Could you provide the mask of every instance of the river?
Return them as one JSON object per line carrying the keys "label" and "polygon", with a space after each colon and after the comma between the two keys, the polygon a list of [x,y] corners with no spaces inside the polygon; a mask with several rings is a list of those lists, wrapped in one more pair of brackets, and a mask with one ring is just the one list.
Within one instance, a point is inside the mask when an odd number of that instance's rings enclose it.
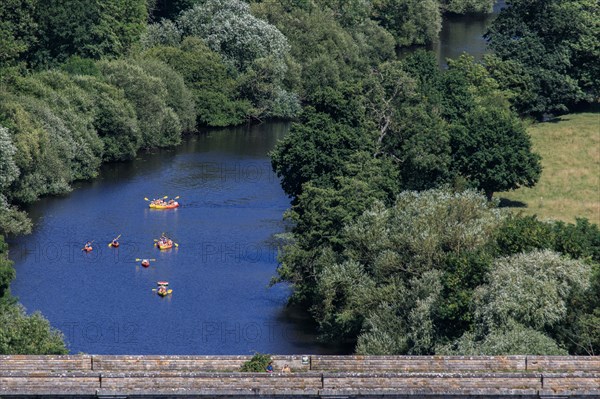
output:
{"label": "river", "polygon": [[[70,195],[42,199],[27,209],[35,223],[33,234],[9,240],[17,276],[11,286],[12,292],[29,311],[40,311],[64,334],[71,353],[118,354],[249,354],[256,352],[285,354],[300,353],[345,353],[349,348],[320,345],[306,316],[285,306],[290,290],[284,285],[267,286],[278,264],[274,235],[284,230],[282,215],[290,204],[270,166],[268,152],[290,127],[287,123],[269,123],[250,127],[214,130],[190,138],[176,148],[140,154],[134,161],[104,165],[97,180],[76,183]],[[482,36],[493,16],[446,17],[439,43],[433,46],[443,67],[445,57],[455,57],[466,51],[480,58],[486,49]],[[174,210],[151,210],[144,197],[180,196],[181,207]],[[180,247],[161,252],[152,245],[163,232],[171,236]],[[173,294],[161,299],[153,290],[157,281],[168,280]],[[94,251],[85,254],[81,249],[85,240],[94,240]],[[117,249],[108,247],[109,240],[121,234],[121,246]],[[137,258],[155,258],[150,267],[142,268]],[[504,2],[495,6],[496,13]]]}

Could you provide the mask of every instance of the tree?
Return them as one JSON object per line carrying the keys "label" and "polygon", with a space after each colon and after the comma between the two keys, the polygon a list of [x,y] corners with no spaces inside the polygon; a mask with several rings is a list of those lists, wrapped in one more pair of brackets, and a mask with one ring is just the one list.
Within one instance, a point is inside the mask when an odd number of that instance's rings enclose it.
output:
{"label": "tree", "polygon": [[127,99],[134,105],[143,140],[143,146],[147,148],[162,147],[178,144],[181,139],[181,123],[175,111],[167,105],[168,91],[166,85],[161,79],[150,75],[140,67],[126,60],[102,61],[99,65],[103,78],[109,83],[122,89]]}
{"label": "tree", "polygon": [[505,88],[516,91],[514,102],[520,112],[541,118],[545,113],[565,113],[581,102],[592,102],[600,96],[600,84],[594,76],[600,75],[600,6],[596,0],[511,0],[493,23],[487,35],[490,45],[497,59],[490,58],[489,67],[491,72]]}
{"label": "tree", "polygon": [[515,189],[522,186],[533,187],[538,180],[541,172],[540,156],[532,152],[530,139],[522,123],[516,116],[505,110],[491,108],[487,109],[477,109],[467,114],[463,125],[453,125],[451,133],[451,142],[454,169],[479,189],[483,190],[490,201],[494,192]]}
{"label": "tree", "polygon": [[150,11],[151,17],[152,20],[157,21],[167,19],[173,19],[177,17],[181,12],[186,10],[201,2],[201,0],[153,0],[155,3]]}
{"label": "tree", "polygon": [[39,2],[36,8],[36,17],[40,30],[40,40],[32,56],[33,64],[45,65],[63,61],[72,55],[79,55],[88,58],[98,59],[103,56],[119,56],[127,54],[129,50],[139,39],[146,27],[147,13],[146,0],[115,0],[109,1],[95,0],[83,2],[78,0],[50,0]]}
{"label": "tree", "polygon": [[188,37],[183,40],[180,47],[172,47],[160,46],[150,49],[143,53],[143,57],[159,59],[181,74],[187,86],[192,93],[196,111],[196,120],[198,125],[219,126],[237,125],[245,121],[247,116],[251,111],[251,103],[237,98],[238,90],[237,83],[234,78],[230,75],[221,55],[213,51],[200,39],[193,37]]}
{"label": "tree", "polygon": [[182,37],[181,31],[173,21],[164,19],[157,23],[149,24],[146,30],[141,37],[140,41],[144,49],[149,49],[158,46],[171,46],[176,47],[181,43]]}
{"label": "tree", "polygon": [[255,59],[272,56],[274,61],[283,63],[284,57],[289,51],[289,47],[286,37],[274,26],[252,15],[248,4],[239,0],[207,0],[180,15],[177,21],[182,30],[184,35],[197,37],[203,39],[212,50],[219,53],[241,71],[245,71]]}
{"label": "tree", "polygon": [[457,14],[480,13],[491,13],[493,9],[494,0],[442,0],[442,6],[445,11]]}
{"label": "tree", "polygon": [[379,22],[382,26],[392,33],[396,40],[397,45],[402,46],[409,46],[415,44],[425,44],[433,42],[437,38],[441,28],[441,16],[439,0],[372,0],[373,13],[372,18]]}
{"label": "tree", "polygon": [[487,328],[502,326],[512,321],[540,331],[557,324],[565,318],[568,312],[567,304],[570,297],[587,289],[591,283],[592,267],[583,261],[570,259],[548,250],[536,250],[529,253],[524,253],[497,259],[490,271],[487,284],[478,288],[475,302],[476,314],[481,332]]}
{"label": "tree", "polygon": [[[74,83],[90,94],[94,102],[93,113],[93,125],[98,135],[103,140],[103,161],[121,161],[133,158],[142,145],[142,135],[136,113],[131,102],[126,99],[123,91],[116,87],[103,81],[100,77],[90,76],[73,76]],[[94,64],[94,68],[98,69],[98,65]]]}
{"label": "tree", "polygon": [[37,30],[38,26],[34,17],[34,11],[36,7],[37,0],[3,0],[0,4],[0,68],[11,65],[19,61],[22,55],[26,53],[37,41]]}
{"label": "tree", "polygon": [[282,187],[289,197],[298,197],[302,191],[302,185],[310,181],[316,182],[332,182],[334,177],[338,175],[343,166],[344,161],[357,151],[368,147],[367,139],[361,130],[335,121],[325,113],[318,113],[313,110],[306,109],[301,117],[301,123],[293,125],[288,135],[281,141],[277,145],[271,154],[271,161],[273,169],[281,179]]}
{"label": "tree", "polygon": [[0,354],[11,355],[19,354],[36,355],[53,355],[67,354],[68,350],[65,346],[63,333],[51,327],[48,321],[38,311],[29,316],[25,314],[24,308],[20,305],[0,305]]}
{"label": "tree", "polygon": [[7,129],[1,126],[0,127],[0,192],[4,192],[4,190],[8,188],[11,183],[19,177],[19,170],[14,160],[14,157],[17,151],[16,147],[14,145]]}

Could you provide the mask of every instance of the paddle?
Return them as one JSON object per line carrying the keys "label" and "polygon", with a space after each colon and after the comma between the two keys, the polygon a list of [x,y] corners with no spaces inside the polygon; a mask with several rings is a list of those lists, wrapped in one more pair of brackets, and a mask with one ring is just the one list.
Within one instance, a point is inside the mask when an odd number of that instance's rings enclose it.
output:
{"label": "paddle", "polygon": [[144,197],[145,202],[146,201],[150,201],[148,198]]}
{"label": "paddle", "polygon": [[121,234],[118,235],[118,236],[111,241],[112,242],[108,244],[108,247],[111,247],[114,241],[119,239],[121,236]]}
{"label": "paddle", "polygon": [[156,261],[156,259],[149,259],[143,258],[145,259],[137,258],[134,260],[137,262],[144,260],[152,261]]}

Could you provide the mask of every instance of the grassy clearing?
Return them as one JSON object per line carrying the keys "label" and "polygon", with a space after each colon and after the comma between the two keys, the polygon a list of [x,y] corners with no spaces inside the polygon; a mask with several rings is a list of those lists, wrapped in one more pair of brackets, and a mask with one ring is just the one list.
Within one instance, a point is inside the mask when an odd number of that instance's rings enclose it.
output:
{"label": "grassy clearing", "polygon": [[585,217],[595,224],[600,224],[600,113],[583,113],[562,116],[558,121],[532,125],[528,130],[531,136],[534,150],[542,156],[543,171],[539,183],[533,188],[523,188],[510,192],[496,193],[502,203],[528,214],[536,214],[541,219],[553,219],[574,222],[576,217]]}

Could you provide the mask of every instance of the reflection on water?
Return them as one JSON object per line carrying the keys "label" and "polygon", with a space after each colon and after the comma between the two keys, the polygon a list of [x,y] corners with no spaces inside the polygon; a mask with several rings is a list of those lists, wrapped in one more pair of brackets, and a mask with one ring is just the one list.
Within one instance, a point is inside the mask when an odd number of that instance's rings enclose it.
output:
{"label": "reflection on water", "polygon": [[488,15],[448,15],[444,18],[439,40],[438,42],[433,44],[431,49],[436,53],[439,65],[446,68],[446,59],[451,58],[456,58],[464,52],[471,54],[477,60],[481,59],[487,51],[487,43],[483,36],[487,31],[491,23],[498,14],[502,8],[506,7],[506,0],[501,0],[496,2],[493,9],[493,13]]}
{"label": "reflection on water", "polygon": [[[439,65],[443,68],[447,67],[446,59],[450,58],[454,59],[466,52],[474,56],[476,60],[480,60],[487,51],[487,43],[483,36],[487,31],[491,23],[498,14],[502,8],[506,7],[506,0],[498,0],[494,6],[492,13],[487,15],[445,15],[443,20],[442,29],[440,33],[439,40],[431,45],[428,49],[435,52]],[[413,46],[413,47],[401,50],[400,54],[408,54],[415,49],[421,47]]]}

